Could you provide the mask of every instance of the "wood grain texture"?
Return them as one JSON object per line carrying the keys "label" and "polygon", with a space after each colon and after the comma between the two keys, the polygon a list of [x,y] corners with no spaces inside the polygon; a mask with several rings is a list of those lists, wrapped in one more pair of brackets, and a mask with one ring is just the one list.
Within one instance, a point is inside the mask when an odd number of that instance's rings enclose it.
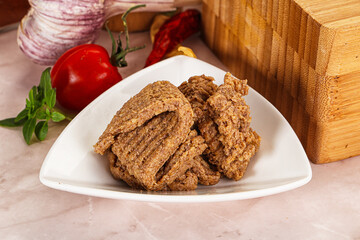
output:
{"label": "wood grain texture", "polygon": [[343,159],[360,154],[360,1],[356,0],[335,1],[331,0],[241,0],[237,1],[225,0],[203,0],[204,39],[209,46],[237,77],[248,79],[250,85],[264,96],[277,107],[290,123],[301,141],[310,159],[315,163],[325,163]]}

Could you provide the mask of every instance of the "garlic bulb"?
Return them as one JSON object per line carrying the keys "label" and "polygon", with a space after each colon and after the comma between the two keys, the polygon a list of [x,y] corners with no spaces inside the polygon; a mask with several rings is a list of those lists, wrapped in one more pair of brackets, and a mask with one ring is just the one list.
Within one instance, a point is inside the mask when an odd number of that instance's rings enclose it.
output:
{"label": "garlic bulb", "polygon": [[[128,8],[134,5],[133,1],[125,0],[29,0],[31,8],[19,25],[17,41],[20,48],[30,59],[36,63],[43,65],[52,65],[67,50],[80,44],[91,43],[95,40],[106,19],[114,15],[125,12]],[[146,8],[138,9],[141,11],[168,11],[172,10],[180,4],[183,5],[180,0],[149,0],[140,2],[146,4]],[[187,1],[196,4],[199,0]]]}

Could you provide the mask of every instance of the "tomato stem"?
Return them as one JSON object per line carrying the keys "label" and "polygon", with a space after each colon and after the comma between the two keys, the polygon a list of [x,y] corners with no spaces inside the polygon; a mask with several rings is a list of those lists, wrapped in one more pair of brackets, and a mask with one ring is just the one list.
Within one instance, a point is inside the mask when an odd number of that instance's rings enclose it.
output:
{"label": "tomato stem", "polygon": [[112,41],[112,51],[110,59],[111,64],[114,66],[119,67],[123,67],[127,66],[127,63],[125,59],[126,54],[140,49],[145,48],[145,45],[131,48],[129,46],[129,36],[128,27],[126,19],[128,14],[132,11],[138,8],[147,6],[144,4],[139,4],[141,5],[136,5],[130,8],[123,14],[121,18],[123,22],[126,41],[126,45],[125,49],[123,49],[122,44],[120,37],[123,32],[120,32],[120,33],[118,37],[117,45],[114,38],[112,34],[107,25],[108,24],[104,24],[106,29],[109,34]]}

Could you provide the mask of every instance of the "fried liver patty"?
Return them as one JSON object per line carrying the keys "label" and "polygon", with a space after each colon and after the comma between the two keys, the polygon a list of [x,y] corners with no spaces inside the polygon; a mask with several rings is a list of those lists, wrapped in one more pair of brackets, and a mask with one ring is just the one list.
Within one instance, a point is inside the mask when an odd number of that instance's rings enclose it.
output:
{"label": "fried liver patty", "polygon": [[199,130],[200,134],[203,136],[209,148],[204,151],[209,163],[214,165],[227,177],[236,180],[241,180],[251,158],[259,148],[260,142],[260,138],[258,134],[250,128],[250,110],[243,97],[248,94],[247,80],[240,80],[227,73],[224,78],[224,83],[217,88],[213,87],[212,79],[203,75],[191,78],[187,83],[183,83],[179,88],[188,99],[194,109],[197,109],[197,118],[195,118],[195,128]]}
{"label": "fried liver patty", "polygon": [[[212,170],[209,166],[200,156],[207,146],[204,142],[204,139],[193,130],[188,136],[185,142],[181,144],[176,151],[155,175],[156,183],[152,190],[169,190],[176,191],[193,190],[197,188],[198,183],[205,185],[212,185],[217,183],[220,178],[220,173]],[[108,157],[110,164],[110,170],[115,179],[120,179],[126,182],[131,187],[139,189],[148,189],[147,187],[130,173],[127,168],[127,165],[122,164],[118,157],[120,154],[115,155],[117,140],[114,145],[113,150],[108,152]]]}
{"label": "fried liver patty", "polygon": [[175,113],[177,123],[173,133],[174,134],[170,134],[170,139],[173,140],[174,150],[182,142],[184,141],[190,130],[189,128],[193,123],[193,112],[189,103],[182,93],[172,84],[167,81],[159,81],[148,85],[124,104],[122,108],[117,112],[98,141],[94,146],[95,153],[104,154],[115,141],[115,137],[121,133],[129,133],[141,126],[154,117],[165,112],[171,113],[171,112]]}
{"label": "fried liver patty", "polygon": [[[190,131],[193,124],[193,112],[188,101],[182,93],[173,85],[166,81],[159,81],[147,86],[127,102],[124,105],[116,114],[94,147],[95,151],[100,154],[108,153],[108,159],[110,163],[110,170],[115,179],[121,179],[127,183],[132,187],[149,190],[189,190],[194,188],[193,184],[189,185],[189,181],[183,182],[181,180],[186,173],[193,165],[194,158],[202,154],[207,146],[202,137],[198,135],[196,131]],[[182,182],[182,188],[173,187],[169,187],[174,181]],[[207,173],[214,175],[215,173],[207,171],[203,169]],[[203,179],[203,175],[198,176]]]}
{"label": "fried liver patty", "polygon": [[213,78],[202,75],[192,77],[177,88],[167,81],[160,81],[150,84],[129,100],[115,115],[94,147],[95,152],[107,155],[113,177],[124,181],[133,188],[158,191],[163,190],[179,191],[196,189],[198,184],[211,185],[218,183],[222,174],[231,179],[238,180],[242,178],[250,160],[258,149],[260,145],[260,136],[250,128],[250,110],[243,97],[249,92],[246,80],[240,80],[227,73],[224,78],[224,83],[218,87],[213,82]]}
{"label": "fried liver patty", "polygon": [[196,127],[199,119],[203,118],[204,113],[203,108],[206,101],[210,96],[214,94],[218,86],[213,83],[214,78],[204,75],[199,76],[194,76],[189,78],[188,81],[183,82],[178,88],[186,97],[190,103],[194,113],[194,122]]}

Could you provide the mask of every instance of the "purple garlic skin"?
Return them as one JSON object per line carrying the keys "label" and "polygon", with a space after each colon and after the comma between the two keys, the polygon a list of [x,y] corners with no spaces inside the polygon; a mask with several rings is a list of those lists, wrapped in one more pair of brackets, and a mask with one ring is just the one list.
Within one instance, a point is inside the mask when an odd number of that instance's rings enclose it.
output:
{"label": "purple garlic skin", "polygon": [[76,1],[68,0],[30,0],[29,2],[32,7],[27,14],[22,20],[18,29],[18,37],[17,41],[20,48],[32,61],[41,65],[53,65],[60,56],[67,50],[73,47],[81,44],[90,43],[94,41],[105,20],[105,10],[103,1],[95,0],[80,0]]}
{"label": "purple garlic skin", "polygon": [[95,42],[98,34],[106,19],[114,15],[125,12],[128,8],[136,4],[146,4],[146,8],[141,8],[140,11],[168,11],[174,9],[176,0],[166,0],[158,1],[150,0],[141,2],[125,0],[29,0],[31,8],[27,14],[22,20],[18,28],[17,42],[21,50],[34,62],[41,65],[53,65],[56,61],[64,52],[73,47],[78,45]]}

